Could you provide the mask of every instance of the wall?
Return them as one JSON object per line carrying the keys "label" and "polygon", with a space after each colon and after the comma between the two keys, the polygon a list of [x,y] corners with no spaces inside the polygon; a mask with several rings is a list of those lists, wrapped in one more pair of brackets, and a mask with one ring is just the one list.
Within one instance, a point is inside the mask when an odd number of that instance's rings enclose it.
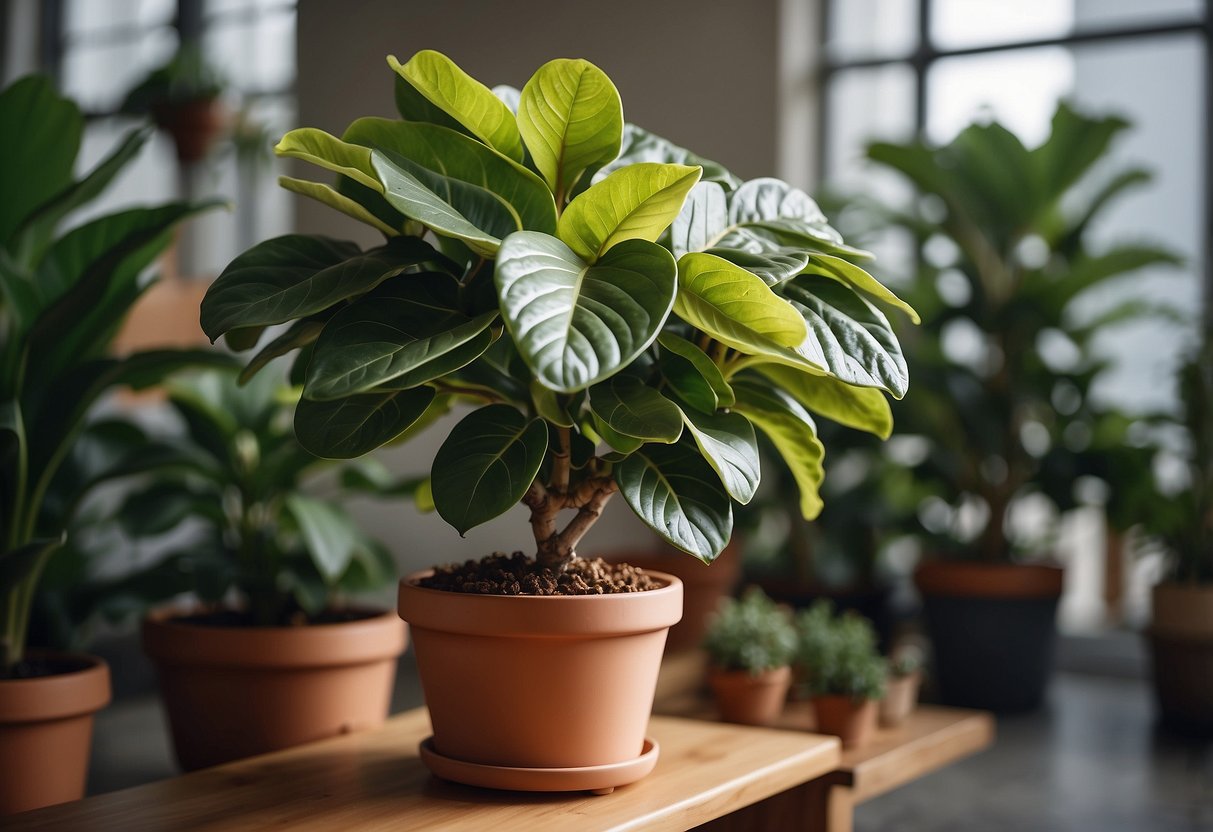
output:
{"label": "wall", "polygon": [[[736,0],[708,3],[691,0],[618,0],[609,4],[554,0],[407,2],[388,0],[325,2],[302,0],[298,18],[298,123],[338,133],[352,120],[363,115],[393,115],[392,75],[383,58],[390,53],[404,60],[419,49],[432,48],[448,54],[468,72],[488,84],[506,83],[521,87],[534,70],[548,59],[564,56],[588,58],[607,72],[620,90],[627,119],[720,162],[746,178],[773,173],[776,165],[779,19],[779,0]],[[358,510],[367,527],[391,544],[405,570],[436,562],[477,557],[496,549],[531,549],[526,510],[521,507],[461,538],[435,515],[421,516],[410,505],[365,503]],[[581,550],[586,554],[649,540],[649,534],[617,496]],[[368,244],[376,237],[329,210],[301,199],[297,212],[299,230],[355,237]],[[451,419],[385,456],[396,471],[424,472]]]}

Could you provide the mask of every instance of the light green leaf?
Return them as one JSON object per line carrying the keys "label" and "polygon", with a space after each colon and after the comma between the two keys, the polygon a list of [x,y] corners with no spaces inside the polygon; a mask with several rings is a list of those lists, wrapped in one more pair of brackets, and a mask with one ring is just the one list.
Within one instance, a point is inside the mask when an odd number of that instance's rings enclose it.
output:
{"label": "light green leaf", "polygon": [[554,237],[533,232],[518,232],[505,239],[498,256],[495,275],[502,315],[523,359],[543,384],[559,392],[575,392],[605,378],[632,362],[655,339],[671,308],[676,290],[676,267],[669,252],[654,243],[633,239],[617,245],[592,267],[580,259],[568,246]]}
{"label": "light green leaf", "polygon": [[394,56],[387,57],[388,64],[395,72],[434,105],[457,121],[487,145],[518,162],[524,161],[523,144],[514,115],[505,104],[484,85],[472,78],[446,56],[431,50],[424,50],[417,53],[402,66]]}
{"label": "light green leaf", "polygon": [[760,462],[757,441],[752,424],[743,416],[736,412],[709,414],[693,411],[681,411],[687,426],[701,453],[717,474],[729,495],[743,505],[751,501],[760,482]]}
{"label": "light green leaf", "polygon": [[674,308],[679,317],[726,345],[745,352],[764,351],[768,345],[790,348],[800,346],[807,334],[804,318],[788,302],[773,293],[761,279],[747,271],[721,258],[706,253],[689,253],[680,258],[678,279],[679,289]]}
{"label": "light green leaf", "polygon": [[692,444],[685,441],[672,445],[645,445],[614,466],[614,475],[624,499],[641,520],[671,544],[709,563],[719,556],[731,536],[733,523],[732,505],[715,472]]}
{"label": "light green leaf", "polygon": [[621,147],[623,124],[622,104],[617,90],[602,70],[585,60],[557,59],[543,65],[523,87],[518,104],[518,128],[535,164],[553,192],[559,195],[568,194],[586,169],[597,169],[615,159]]}
{"label": "light green leaf", "polygon": [[400,229],[395,228],[376,216],[360,203],[325,184],[284,176],[280,176],[277,183],[285,189],[320,202],[356,220],[372,227],[389,237],[400,234]]}
{"label": "light green leaf", "polygon": [[823,466],[824,448],[817,437],[815,425],[809,413],[782,390],[739,380],[733,383],[737,398],[734,409],[763,431],[773,443],[791,472],[800,492],[800,508],[805,519],[811,520],[817,517],[824,505],[818,492],[824,476]]}
{"label": "light green leaf", "polygon": [[304,385],[304,397],[316,400],[338,399],[396,381],[402,376],[446,355],[480,335],[496,317],[495,311],[471,318],[460,311],[458,303],[458,281],[447,275],[430,273],[387,282],[358,299],[333,317],[316,342]]}
{"label": "light green leaf", "polygon": [[655,241],[680,213],[687,195],[699,179],[702,169],[682,165],[640,163],[616,171],[575,198],[565,209],[558,222],[557,235],[584,260],[593,263],[616,244],[631,239]]}
{"label": "light green leaf", "polygon": [[879,301],[899,309],[906,313],[914,324],[920,324],[921,320],[917,312],[908,304],[863,269],[841,258],[831,255],[815,253],[811,256],[810,272],[831,277]]}
{"label": "light green leaf", "polygon": [[791,367],[774,365],[759,365],[755,369],[806,408],[840,424],[874,434],[885,440],[892,434],[893,418],[888,401],[880,390],[869,387],[857,387],[832,377],[810,374]]}
{"label": "light green leaf", "polygon": [[330,583],[337,580],[349,565],[361,540],[358,530],[349,516],[333,504],[293,491],[285,498],[285,505],[299,529],[304,545],[313,562],[326,581]]}
{"label": "light green leaf", "polygon": [[715,247],[707,249],[706,253],[717,256],[743,268],[762,279],[767,285],[773,287],[803,272],[810,261],[810,253],[791,250],[756,253],[743,250]]}
{"label": "light green leaf", "polygon": [[682,413],[676,405],[656,390],[643,384],[639,379],[625,375],[617,375],[592,387],[589,392],[591,410],[613,430],[626,436],[668,444],[678,441],[682,433]]}
{"label": "light green leaf", "polygon": [[436,397],[434,391],[426,386],[398,392],[373,392],[331,401],[318,402],[302,398],[297,406],[294,419],[296,436],[303,447],[316,456],[332,459],[348,459],[360,456],[390,442],[419,420]]}
{"label": "light green leaf", "polygon": [[658,336],[658,343],[667,351],[661,358],[662,373],[678,395],[690,404],[709,413],[714,413],[717,409],[730,407],[734,401],[734,393],[719,368],[707,355],[694,344],[667,330]]}
{"label": "light green leaf", "polygon": [[317,128],[299,128],[287,132],[274,148],[276,155],[300,159],[349,177],[360,184],[381,192],[383,188],[371,166],[370,149],[345,142]]}
{"label": "light green leaf", "polygon": [[431,475],[433,497],[438,513],[462,535],[471,528],[498,516],[519,503],[536,476],[548,447],[548,429],[544,420],[528,418],[509,405],[490,405],[474,411],[457,424],[435,455]]}

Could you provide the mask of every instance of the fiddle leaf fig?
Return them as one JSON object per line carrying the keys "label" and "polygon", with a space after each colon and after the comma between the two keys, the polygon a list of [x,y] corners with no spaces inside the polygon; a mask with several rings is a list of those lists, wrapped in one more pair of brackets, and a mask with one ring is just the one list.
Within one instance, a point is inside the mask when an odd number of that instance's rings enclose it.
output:
{"label": "fiddle leaf fig", "polygon": [[729,408],[735,400],[733,392],[720,369],[706,354],[695,345],[674,333],[666,331],[659,336],[658,341],[665,351],[662,357],[661,368],[663,375],[677,394],[690,404],[708,413],[713,413],[718,408]]}
{"label": "fiddle leaf fig", "polygon": [[357,201],[322,183],[282,176],[278,181],[280,186],[287,190],[310,198],[325,204],[358,221],[371,226],[386,236],[394,236],[400,233],[400,229],[393,227]]}
{"label": "fiddle leaf fig", "polygon": [[763,431],[774,445],[791,472],[800,492],[800,508],[805,520],[816,519],[823,506],[819,491],[824,475],[823,465],[824,449],[816,434],[816,426],[810,414],[794,400],[780,389],[745,380],[734,384],[737,400],[734,409]]}
{"label": "fiddle leaf fig", "polygon": [[656,390],[645,385],[633,376],[617,375],[590,388],[590,405],[593,412],[615,431],[627,436],[654,442],[671,443],[678,441],[682,433],[682,413],[676,405]]}
{"label": "fiddle leaf fig", "polygon": [[382,190],[382,186],[371,167],[370,153],[367,148],[345,142],[321,130],[313,128],[301,128],[288,132],[274,148],[276,154],[309,162],[336,173],[349,177],[360,184],[373,189]]}
{"label": "fiddle leaf fig", "polygon": [[391,441],[420,419],[435,398],[435,392],[426,386],[407,390],[359,394],[331,401],[300,400],[294,419],[296,435],[301,445],[316,456],[331,459],[353,459]]}
{"label": "fiddle leaf fig", "polygon": [[745,417],[736,412],[707,414],[686,409],[682,414],[691,435],[705,459],[716,472],[729,495],[740,504],[748,504],[756,492],[761,476],[757,441],[753,427]]}

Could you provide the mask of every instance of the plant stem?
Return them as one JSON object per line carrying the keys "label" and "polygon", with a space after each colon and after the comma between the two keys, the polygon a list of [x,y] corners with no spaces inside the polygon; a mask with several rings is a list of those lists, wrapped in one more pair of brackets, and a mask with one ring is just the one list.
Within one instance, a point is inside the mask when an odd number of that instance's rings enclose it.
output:
{"label": "plant stem", "polygon": [[552,475],[552,490],[562,494],[568,491],[570,475],[570,429],[566,427],[558,427],[559,450],[553,452]]}
{"label": "plant stem", "polygon": [[[572,491],[559,493],[536,481],[523,497],[523,502],[532,509],[531,522],[536,544],[536,563],[559,572],[576,557],[576,546],[600,516],[609,498],[618,489],[614,480],[606,477],[594,477],[583,481]],[[558,530],[557,519],[559,512],[567,508],[575,508],[579,511],[563,530]]]}

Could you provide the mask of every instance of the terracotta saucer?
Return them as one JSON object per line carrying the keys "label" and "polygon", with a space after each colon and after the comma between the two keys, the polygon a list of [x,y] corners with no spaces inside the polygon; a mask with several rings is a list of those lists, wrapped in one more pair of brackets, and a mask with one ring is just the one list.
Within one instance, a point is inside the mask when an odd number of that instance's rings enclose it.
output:
{"label": "terracotta saucer", "polygon": [[651,738],[645,737],[641,755],[633,759],[607,765],[575,768],[526,768],[485,765],[461,761],[441,755],[433,747],[432,736],[422,741],[419,748],[421,760],[433,774],[443,779],[474,786],[506,790],[551,792],[568,791],[589,791],[602,794],[610,793],[616,787],[630,784],[643,778],[653,770],[659,754],[659,744]]}

